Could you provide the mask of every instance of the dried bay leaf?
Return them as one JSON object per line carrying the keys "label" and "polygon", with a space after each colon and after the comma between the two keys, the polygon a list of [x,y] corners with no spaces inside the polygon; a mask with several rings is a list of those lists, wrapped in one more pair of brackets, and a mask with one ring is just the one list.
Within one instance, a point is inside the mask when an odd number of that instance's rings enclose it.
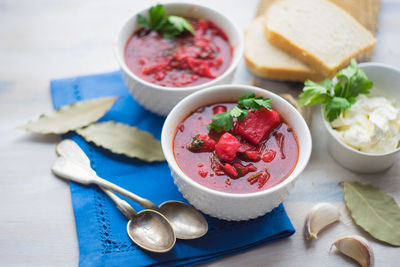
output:
{"label": "dried bay leaf", "polygon": [[60,108],[51,113],[41,115],[37,120],[31,121],[26,124],[19,127],[20,128],[29,131],[42,134],[63,134],[69,132],[69,131],[78,129],[88,125],[96,121],[104,115],[109,110],[116,100],[116,97],[106,97],[104,98],[100,98],[78,102]]}
{"label": "dried bay leaf", "polygon": [[380,190],[376,187],[368,184],[363,184],[356,182],[343,182],[344,186],[344,198],[351,215],[356,223],[358,225],[377,239],[395,246],[400,246],[400,209],[393,198]]}
{"label": "dried bay leaf", "polygon": [[92,142],[96,145],[111,151],[112,152],[118,154],[122,154],[129,157],[138,158],[142,160],[151,162],[154,161],[164,161],[165,159],[161,146],[161,143],[150,134],[135,127],[131,127],[125,124],[110,121],[93,124],[85,128],[77,130],[77,133],[83,137],[87,141]]}

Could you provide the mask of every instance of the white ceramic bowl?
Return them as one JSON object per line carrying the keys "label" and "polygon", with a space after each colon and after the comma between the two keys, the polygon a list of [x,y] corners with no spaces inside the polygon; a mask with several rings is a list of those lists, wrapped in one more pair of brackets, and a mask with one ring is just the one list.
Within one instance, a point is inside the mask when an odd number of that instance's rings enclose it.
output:
{"label": "white ceramic bowl", "polygon": [[[176,105],[168,116],[164,124],[161,138],[162,148],[176,185],[185,198],[195,207],[205,213],[221,219],[232,220],[244,220],[258,217],[270,211],[281,203],[288,195],[296,180],[307,164],[311,153],[312,142],[310,133],[307,125],[302,117],[295,108],[285,100],[277,95],[265,90],[256,87],[243,85],[221,85],[199,91],[185,98]],[[180,168],[175,159],[173,151],[173,143],[177,127],[190,113],[200,107],[221,102],[236,102],[241,95],[249,92],[253,92],[258,96],[268,97],[273,99],[272,105],[274,109],[278,111],[295,132],[299,145],[299,158],[296,166],[292,173],[281,183],[271,188],[259,192],[242,194],[227,193],[214,190],[199,184],[186,175]]]}
{"label": "white ceramic bowl", "polygon": [[[328,148],[333,158],[340,164],[346,168],[356,172],[365,173],[373,173],[385,170],[391,166],[396,161],[400,148],[397,148],[395,151],[383,154],[370,154],[356,150],[347,145],[335,135],[334,131],[324,117],[323,113],[323,109],[321,109],[323,123],[328,133]],[[374,86],[371,92],[370,96],[383,96],[389,99],[393,99],[398,103],[400,103],[400,92],[399,88],[400,80],[400,70],[384,64],[371,62],[358,64],[365,72],[368,78],[374,82]]]}
{"label": "white ceramic bowl", "polygon": [[243,44],[241,31],[235,26],[233,22],[224,15],[212,9],[198,4],[188,3],[167,3],[163,4],[167,15],[173,14],[174,15],[196,18],[201,18],[213,21],[217,25],[226,33],[233,48],[233,58],[230,66],[223,74],[212,80],[206,83],[194,86],[180,88],[174,87],[164,87],[145,81],[130,71],[125,62],[124,56],[124,52],[127,41],[135,31],[139,28],[136,17],[139,13],[147,18],[148,8],[139,12],[128,19],[122,27],[117,37],[116,44],[116,56],[122,72],[122,77],[126,85],[135,99],[143,106],[147,109],[157,114],[165,116],[181,99],[190,94],[203,88],[209,87],[213,85],[231,83],[234,72],[238,65],[243,52]]}

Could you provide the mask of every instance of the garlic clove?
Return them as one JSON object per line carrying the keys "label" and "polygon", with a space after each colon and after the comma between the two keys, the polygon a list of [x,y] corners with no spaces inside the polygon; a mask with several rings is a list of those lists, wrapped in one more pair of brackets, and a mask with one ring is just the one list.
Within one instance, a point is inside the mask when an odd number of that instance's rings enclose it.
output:
{"label": "garlic clove", "polygon": [[323,228],[332,223],[340,219],[340,213],[337,207],[331,204],[327,203],[319,203],[312,208],[308,214],[306,218],[306,231],[307,239],[317,239],[317,235]]}
{"label": "garlic clove", "polygon": [[362,267],[374,267],[374,254],[372,248],[367,240],[363,237],[354,235],[355,236],[348,236],[337,240],[332,244],[331,249],[333,245],[342,253],[352,258],[358,262]]}

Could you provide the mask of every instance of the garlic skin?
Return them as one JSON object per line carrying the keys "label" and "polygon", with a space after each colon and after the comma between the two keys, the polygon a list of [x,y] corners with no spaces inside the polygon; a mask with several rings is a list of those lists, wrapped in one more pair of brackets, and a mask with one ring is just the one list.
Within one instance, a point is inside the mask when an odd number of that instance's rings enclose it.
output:
{"label": "garlic skin", "polygon": [[312,208],[308,214],[306,218],[306,233],[307,239],[313,239],[318,240],[317,235],[320,231],[322,229],[328,225],[339,220],[340,218],[340,213],[337,207],[331,204],[327,203],[319,203]]}
{"label": "garlic skin", "polygon": [[331,247],[335,246],[340,252],[352,258],[358,262],[362,267],[374,267],[374,254],[372,248],[369,243],[366,239],[360,236],[355,235],[353,236],[347,236],[339,239],[334,242]]}

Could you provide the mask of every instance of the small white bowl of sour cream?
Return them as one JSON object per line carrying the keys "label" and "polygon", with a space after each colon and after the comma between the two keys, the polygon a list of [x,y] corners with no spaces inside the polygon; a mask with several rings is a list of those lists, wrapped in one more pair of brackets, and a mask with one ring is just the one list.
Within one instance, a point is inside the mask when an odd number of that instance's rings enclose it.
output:
{"label": "small white bowl of sour cream", "polygon": [[[324,126],[328,132],[328,148],[333,158],[340,164],[346,168],[353,171],[363,173],[373,173],[382,171],[392,166],[398,157],[400,148],[397,144],[397,148],[389,152],[379,154],[360,151],[346,144],[339,136],[338,132],[334,130],[329,122],[324,117],[324,111],[321,107],[321,112]],[[370,62],[358,64],[364,71],[369,79],[373,81],[374,85],[369,97],[381,96],[397,103],[400,107],[400,92],[399,88],[400,80],[400,70],[394,67],[379,63]]]}

